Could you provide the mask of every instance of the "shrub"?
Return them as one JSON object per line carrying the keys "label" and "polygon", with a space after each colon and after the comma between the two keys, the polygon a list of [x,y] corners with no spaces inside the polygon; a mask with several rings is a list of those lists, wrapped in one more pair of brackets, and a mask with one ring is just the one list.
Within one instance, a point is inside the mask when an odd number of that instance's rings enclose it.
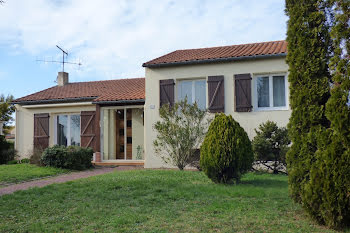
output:
{"label": "shrub", "polygon": [[30,159],[26,158],[22,159],[21,158],[20,163],[29,163],[30,161]]}
{"label": "shrub", "polygon": [[18,160],[10,160],[12,161],[8,161],[7,164],[9,165],[18,164],[19,163]]}
{"label": "shrub", "polygon": [[281,173],[285,173],[286,164],[285,157],[289,147],[290,141],[288,137],[287,129],[284,127],[278,127],[276,123],[271,121],[267,121],[267,122],[260,125],[258,130],[255,130],[256,134],[252,142],[252,146],[257,164],[262,165],[273,171],[274,174]]}
{"label": "shrub", "polygon": [[217,114],[210,126],[207,134],[201,147],[200,164],[201,168],[207,175],[210,179],[216,183],[228,183],[233,179],[238,182],[242,174],[251,169],[254,158],[250,141],[247,134],[241,126],[233,119],[231,115],[227,116],[224,114]]}
{"label": "shrub", "polygon": [[179,102],[175,103],[173,107],[164,104],[160,110],[160,117],[162,120],[155,123],[154,128],[157,133],[157,137],[153,143],[156,154],[162,158],[164,162],[176,166],[181,170],[182,170],[193,161],[193,157],[195,156],[196,149],[198,149],[206,133],[210,120],[207,116],[207,111],[200,109],[196,103],[190,105],[187,101],[187,98]]}
{"label": "shrub", "polygon": [[68,147],[55,145],[55,146],[45,149],[42,156],[41,160],[44,165],[49,166],[68,169],[78,170],[82,170],[90,168],[92,166],[91,162],[93,154],[93,150],[90,148],[84,148],[76,146],[72,146]]}
{"label": "shrub", "polygon": [[9,162],[10,161],[15,160],[16,156],[16,152],[14,148],[14,144],[10,142],[6,141],[5,137],[1,135],[0,136],[0,164],[5,164]]}
{"label": "shrub", "polygon": [[200,149],[196,149],[191,158],[189,165],[192,167],[196,168],[200,171],[201,171],[200,164]]}

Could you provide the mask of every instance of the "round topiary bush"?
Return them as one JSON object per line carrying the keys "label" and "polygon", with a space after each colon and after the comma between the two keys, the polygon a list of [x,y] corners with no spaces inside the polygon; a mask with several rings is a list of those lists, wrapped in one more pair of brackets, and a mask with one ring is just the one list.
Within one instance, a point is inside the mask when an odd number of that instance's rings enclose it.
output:
{"label": "round topiary bush", "polygon": [[254,158],[252,146],[247,134],[241,126],[233,119],[231,115],[226,116],[226,115],[222,113],[215,116],[214,120],[211,124],[201,147],[200,164],[201,168],[212,181],[216,183],[227,183],[234,179],[237,183],[240,179],[241,175],[245,173],[251,169]]}

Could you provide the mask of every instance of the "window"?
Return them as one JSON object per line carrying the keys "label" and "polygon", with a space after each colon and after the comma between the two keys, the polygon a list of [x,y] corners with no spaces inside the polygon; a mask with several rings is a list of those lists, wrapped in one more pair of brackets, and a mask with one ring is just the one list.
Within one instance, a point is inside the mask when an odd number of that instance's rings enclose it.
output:
{"label": "window", "polygon": [[287,109],[287,103],[286,80],[286,75],[265,75],[263,76],[258,76],[256,79],[256,107],[259,109]]}
{"label": "window", "polygon": [[178,85],[178,99],[179,101],[183,100],[187,95],[188,102],[191,103],[197,102],[198,106],[202,109],[206,109],[206,81],[204,80],[183,80],[185,81],[180,81]]}
{"label": "window", "polygon": [[73,145],[80,146],[80,115],[58,115],[56,119],[56,144],[61,145],[68,146]]}

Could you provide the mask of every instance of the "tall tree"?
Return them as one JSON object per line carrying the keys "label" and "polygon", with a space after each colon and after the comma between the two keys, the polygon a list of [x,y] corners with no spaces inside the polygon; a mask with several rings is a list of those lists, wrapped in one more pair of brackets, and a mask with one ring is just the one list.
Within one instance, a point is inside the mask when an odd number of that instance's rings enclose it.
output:
{"label": "tall tree", "polygon": [[1,95],[0,96],[0,121],[2,121],[4,122],[4,126],[7,126],[13,119],[12,114],[14,113],[15,109],[15,107],[10,103],[13,101],[14,97],[12,95],[8,95],[6,98],[3,94]]}
{"label": "tall tree", "polygon": [[290,86],[292,115],[288,126],[293,144],[287,156],[289,175],[289,182],[291,194],[294,200],[300,202],[307,212],[314,218],[320,222],[334,228],[339,228],[350,224],[350,107],[349,103],[350,79],[350,0],[317,0],[309,1],[306,5],[305,1],[287,0],[286,11],[290,18],[288,24],[288,54],[287,61],[290,67]]}
{"label": "tall tree", "polygon": [[349,59],[350,43],[350,0],[330,0],[335,16],[335,22],[331,31],[334,47],[334,56],[331,58],[329,67],[332,75],[332,81],[331,96],[326,105],[326,115],[331,123],[330,128],[318,136],[318,149],[317,153],[318,160],[311,169],[310,174],[310,181],[305,187],[304,205],[309,213],[320,222],[335,228],[340,228],[350,224],[350,121],[350,108],[349,104],[350,78],[350,63]]}
{"label": "tall tree", "polygon": [[293,199],[298,202],[302,202],[302,198],[305,186],[310,180],[309,174],[311,166],[316,160],[315,153],[317,149],[317,135],[330,125],[328,120],[325,115],[325,106],[330,94],[329,86],[330,76],[328,69],[328,63],[330,55],[331,42],[330,44],[329,26],[327,22],[327,5],[321,0],[311,0],[307,1],[293,0],[286,0],[286,13],[289,17],[287,34],[288,48],[287,62],[289,66],[290,98],[290,104],[292,112],[288,128],[292,144],[287,156],[288,173],[290,193]]}

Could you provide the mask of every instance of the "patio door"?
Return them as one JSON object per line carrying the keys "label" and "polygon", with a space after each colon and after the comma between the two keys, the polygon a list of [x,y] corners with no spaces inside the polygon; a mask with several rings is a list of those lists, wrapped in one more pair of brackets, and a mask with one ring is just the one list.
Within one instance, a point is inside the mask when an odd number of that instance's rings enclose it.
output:
{"label": "patio door", "polygon": [[143,145],[144,141],[143,138],[144,134],[143,117],[143,108],[117,108],[107,107],[103,109],[101,127],[102,131],[101,136],[102,140],[102,144],[103,160],[143,160]]}
{"label": "patio door", "polygon": [[117,110],[116,125],[116,130],[117,134],[116,139],[116,154],[117,159],[132,159],[132,109],[126,109],[122,110]]}

